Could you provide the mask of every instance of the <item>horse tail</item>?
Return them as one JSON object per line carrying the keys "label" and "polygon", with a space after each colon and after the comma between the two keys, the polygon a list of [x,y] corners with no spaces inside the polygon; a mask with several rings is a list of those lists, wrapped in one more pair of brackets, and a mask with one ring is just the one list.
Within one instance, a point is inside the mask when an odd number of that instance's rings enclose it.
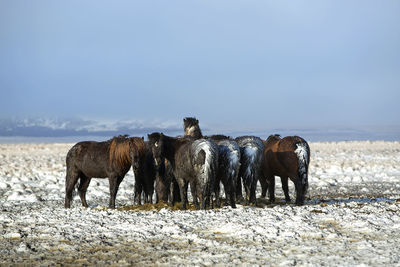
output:
{"label": "horse tail", "polygon": [[308,144],[305,140],[301,140],[303,141],[296,143],[296,147],[295,152],[297,156],[298,160],[298,176],[301,181],[301,183],[305,188],[305,190],[307,190],[308,184],[308,168],[310,160],[310,149]]}
{"label": "horse tail", "polygon": [[210,198],[213,191],[213,187],[215,178],[217,172],[218,164],[218,152],[216,144],[207,140],[201,139],[194,142],[195,150],[194,160],[199,163],[199,179],[198,183],[202,192],[203,197],[201,205],[204,210],[206,203]]}
{"label": "horse tail", "polygon": [[256,186],[260,173],[264,155],[264,145],[260,138],[252,137],[250,142],[247,143],[242,149],[242,157],[245,157],[241,167],[243,170],[242,177],[249,191],[248,200],[255,203],[256,202],[256,198],[255,194],[256,190]]}
{"label": "horse tail", "polygon": [[240,164],[240,160],[241,156],[240,153],[240,149],[236,142],[230,141],[230,149],[229,158],[230,156],[229,165],[229,169],[230,173],[229,173],[234,182],[235,183],[237,182],[235,181],[239,171]]}

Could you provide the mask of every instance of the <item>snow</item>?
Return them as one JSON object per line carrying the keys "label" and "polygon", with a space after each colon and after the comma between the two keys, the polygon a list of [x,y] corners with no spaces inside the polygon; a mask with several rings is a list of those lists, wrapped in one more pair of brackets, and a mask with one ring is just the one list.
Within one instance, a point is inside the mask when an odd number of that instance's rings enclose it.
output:
{"label": "snow", "polygon": [[[399,250],[400,224],[400,142],[357,142],[310,143],[311,155],[309,171],[309,198],[303,206],[285,204],[280,179],[276,179],[277,202],[271,205],[266,199],[259,199],[260,207],[238,205],[237,210],[227,206],[219,209],[203,211],[174,211],[166,207],[158,211],[125,211],[117,209],[133,204],[134,178],[131,170],[121,184],[116,201],[117,210],[107,209],[109,197],[108,179],[92,179],[87,194],[88,208],[82,208],[78,195],[74,197],[71,209],[64,209],[65,156],[73,144],[0,144],[0,265],[147,265],[167,266],[174,265],[207,266],[262,265],[285,266],[289,265],[322,266],[396,266],[400,260]],[[290,194],[294,197],[294,185],[289,181]],[[256,195],[260,196],[259,186]]]}

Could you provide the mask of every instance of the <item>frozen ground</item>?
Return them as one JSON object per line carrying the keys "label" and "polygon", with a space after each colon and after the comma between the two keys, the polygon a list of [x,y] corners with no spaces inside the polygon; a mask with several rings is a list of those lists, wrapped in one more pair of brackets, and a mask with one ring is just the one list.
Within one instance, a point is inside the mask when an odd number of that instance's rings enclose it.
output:
{"label": "frozen ground", "polygon": [[[71,209],[63,209],[65,165],[65,155],[72,144],[38,144],[0,145],[0,265],[105,265],[116,266],[133,265],[239,265],[261,265],[284,266],[292,265],[367,266],[398,266],[400,259],[400,142],[341,142],[336,143],[311,143],[310,190],[307,204],[300,207],[282,202],[283,194],[277,179],[277,204],[271,205],[265,200],[259,200],[263,207],[239,206],[236,210],[229,207],[205,211],[180,211],[159,207],[151,211],[120,210],[133,203],[133,176],[131,172],[122,182],[117,198],[117,210],[108,210],[108,180],[93,179],[88,189],[88,209],[83,208],[76,196]],[[294,188],[290,183],[291,196]]]}

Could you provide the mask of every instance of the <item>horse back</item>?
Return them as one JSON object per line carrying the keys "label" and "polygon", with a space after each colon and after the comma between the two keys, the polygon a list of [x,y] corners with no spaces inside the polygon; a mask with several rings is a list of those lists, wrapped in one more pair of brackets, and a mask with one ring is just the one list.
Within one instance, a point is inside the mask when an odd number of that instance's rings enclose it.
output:
{"label": "horse back", "polygon": [[107,177],[108,162],[109,158],[108,148],[109,146],[108,142],[83,141],[76,144],[71,148],[67,155],[67,168],[73,169],[77,171],[82,172],[85,176],[90,177],[103,178]]}
{"label": "horse back", "polygon": [[175,174],[180,174],[185,175],[189,178],[191,178],[193,174],[192,152],[191,147],[192,141],[187,140],[189,141],[186,142],[178,148],[174,155],[175,159],[174,162],[171,162],[173,166],[172,165]]}

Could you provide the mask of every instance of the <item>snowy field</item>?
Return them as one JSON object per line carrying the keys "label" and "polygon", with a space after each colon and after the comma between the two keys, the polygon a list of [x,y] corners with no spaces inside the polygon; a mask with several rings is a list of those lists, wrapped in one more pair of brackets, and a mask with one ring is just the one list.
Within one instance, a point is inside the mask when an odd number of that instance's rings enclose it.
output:
{"label": "snowy field", "polygon": [[[131,170],[122,183],[117,196],[117,210],[107,210],[109,197],[107,180],[93,179],[89,187],[87,197],[90,208],[82,208],[78,196],[74,198],[71,209],[64,209],[65,156],[72,144],[0,144],[0,265],[39,265],[43,266],[66,265],[107,265],[111,266],[146,265],[154,266],[187,265],[207,266],[254,265],[288,266],[292,265],[311,266],[400,266],[400,142],[364,142],[311,143],[310,187],[308,199],[303,207],[283,203],[284,197],[277,178],[277,203],[270,205],[267,200],[259,199],[259,207],[238,205],[237,209],[226,207],[217,210],[197,211],[172,210],[159,205],[155,208],[123,210],[132,205],[134,179]],[[293,184],[290,184],[291,195],[294,200]]]}

